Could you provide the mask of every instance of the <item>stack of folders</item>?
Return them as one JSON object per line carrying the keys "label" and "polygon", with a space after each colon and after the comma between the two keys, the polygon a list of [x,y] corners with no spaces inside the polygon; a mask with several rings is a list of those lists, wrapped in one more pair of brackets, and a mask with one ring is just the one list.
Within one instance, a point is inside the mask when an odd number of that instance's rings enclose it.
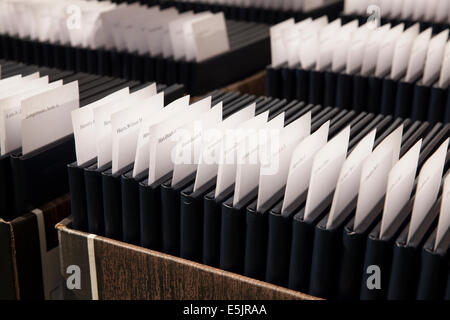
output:
{"label": "stack of folders", "polygon": [[265,25],[245,22],[225,21],[223,13],[206,12],[196,13],[190,11],[179,13],[175,7],[163,8],[156,6],[149,7],[138,3],[130,4],[116,4],[106,1],[47,0],[39,3],[32,0],[18,1],[7,0],[0,2],[0,58],[10,59],[27,63],[129,79],[170,84],[179,83],[184,84],[191,94],[198,95],[237,81],[258,72],[270,62],[269,28]]}
{"label": "stack of folders", "polygon": [[[0,60],[0,139],[0,218],[11,219],[40,205],[68,192],[69,188],[66,170],[66,164],[75,161],[75,151],[71,119],[71,111],[92,103],[111,93],[118,91],[135,91],[150,85],[138,82],[60,70],[31,66]],[[160,86],[158,90],[167,90],[168,99],[175,99],[183,94],[183,87],[178,85],[167,88]]]}
{"label": "stack of folders", "polygon": [[367,21],[369,15],[380,17],[382,23],[390,23],[393,25],[404,23],[408,27],[419,21],[422,30],[432,27],[434,33],[438,33],[450,27],[450,3],[446,0],[345,0],[344,5],[344,9],[342,18],[347,21],[357,18],[361,21]]}
{"label": "stack of folders", "polygon": [[444,30],[434,36],[430,27],[420,33],[418,23],[406,28],[404,23],[393,26],[389,23],[378,27],[371,22],[360,25],[356,19],[343,25],[340,18],[330,23],[325,17],[314,20],[308,19],[296,23],[292,20],[288,20],[271,28],[272,65],[267,68],[267,94],[275,97],[294,98],[311,103],[359,111],[386,114],[434,123],[441,122],[445,123],[450,122],[450,96],[448,92],[450,80],[450,45],[448,41],[449,29]]}
{"label": "stack of folders", "polygon": [[[324,298],[350,299],[449,298],[448,261],[450,242],[450,154],[447,149],[450,126],[328,107],[270,98],[215,91],[208,97],[191,105],[186,96],[163,108],[159,95],[119,111],[116,102],[100,103],[93,108],[73,112],[74,127],[81,121],[91,121],[98,115],[104,123],[111,123],[112,128],[104,135],[90,131],[77,135],[77,163],[69,166],[73,221],[75,228],[187,259]],[[103,150],[94,147],[100,142]]]}
{"label": "stack of folders", "polygon": [[144,1],[148,4],[159,4],[162,6],[174,6],[182,12],[192,10],[196,12],[206,11],[217,12],[224,12],[227,19],[270,24],[274,24],[292,17],[299,20],[305,17],[314,17],[326,15],[332,18],[337,18],[342,11],[344,1],[340,0],[317,1],[315,0],[281,0],[277,1],[263,0],[230,0],[226,1],[218,0],[183,0],[177,1],[169,0],[165,1],[157,0]]}

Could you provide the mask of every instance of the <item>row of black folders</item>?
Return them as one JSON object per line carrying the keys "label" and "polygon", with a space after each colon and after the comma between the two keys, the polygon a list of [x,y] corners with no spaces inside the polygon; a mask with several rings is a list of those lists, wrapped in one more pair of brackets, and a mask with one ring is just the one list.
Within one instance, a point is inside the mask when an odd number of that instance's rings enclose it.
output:
{"label": "row of black folders", "polygon": [[[316,211],[312,222],[304,222],[303,217],[306,194],[301,195],[288,210],[288,215],[281,215],[281,206],[285,190],[280,190],[259,212],[255,211],[257,191],[253,192],[240,203],[233,207],[233,186],[215,198],[215,178],[198,191],[193,192],[194,176],[189,177],[177,185],[171,187],[171,173],[149,187],[146,172],[133,179],[131,174],[132,166],[113,176],[109,167],[97,168],[94,162],[81,168],[74,164],[69,166],[71,189],[73,226],[75,228],[183,258],[317,296],[334,299],[356,299],[360,297],[363,281],[363,265],[367,262],[390,265],[396,240],[401,235],[409,220],[410,210],[402,214],[389,241],[380,241],[374,234],[379,227],[382,203],[374,211],[365,225],[365,233],[357,234],[351,230],[355,203],[348,211],[334,230],[327,230],[323,228],[332,199],[331,195]],[[215,91],[212,95],[212,105],[222,101],[224,106],[224,118],[255,101],[257,115],[268,110],[271,119],[284,112],[286,125],[311,110],[312,115],[312,133],[326,121],[330,121],[329,139],[347,126],[351,126],[350,152],[372,129],[377,129],[376,145],[402,124],[404,128],[401,156],[419,140],[423,138],[419,169],[427,159],[450,134],[450,125],[434,124],[406,119],[311,105],[301,102]],[[425,270],[420,280],[427,285],[447,283],[448,263],[448,248],[440,252],[428,251],[430,263],[439,265],[442,269],[439,274]],[[386,298],[388,272],[383,270],[382,290],[377,297]],[[423,242],[429,235],[435,225],[434,219],[432,225],[425,232],[415,253],[420,256]],[[382,247],[383,255],[371,249],[371,242]],[[430,280],[426,276],[437,277]]]}
{"label": "row of black folders", "polygon": [[[235,4],[213,3],[209,3],[205,0],[191,1],[176,1],[170,0],[166,1],[156,0],[140,0],[141,3],[149,5],[159,5],[163,8],[170,7],[175,7],[181,12],[189,11],[200,12],[204,11],[217,12],[223,12],[226,18],[232,20],[252,22],[263,23],[271,25],[284,21],[290,18],[294,18],[299,21],[309,17],[317,18],[322,16],[327,15],[331,21],[339,17],[343,9],[343,0],[337,0],[329,1],[320,7],[307,12],[301,11],[283,10],[277,9],[271,9],[260,7],[246,7]],[[123,2],[123,0],[113,0],[117,3]]]}
{"label": "row of black folders", "polygon": [[[42,148],[24,156],[19,149],[0,157],[0,218],[11,219],[31,210],[68,192],[69,186],[66,169],[67,164],[75,161],[74,135],[70,135]],[[132,92],[150,84],[127,80],[70,71],[62,71],[58,69],[34,66],[10,61],[0,60],[1,71],[0,79],[6,78],[20,74],[24,76],[38,72],[43,76],[48,75],[50,83],[61,79],[65,84],[74,81],[78,81],[79,86],[80,108],[125,87],[129,87]],[[164,90],[166,102],[171,102],[185,93],[182,85],[175,85],[168,87],[164,85],[159,85],[158,90]]]}
{"label": "row of black folders", "polygon": [[[450,28],[450,25],[447,23],[440,23],[429,21],[419,21],[399,19],[388,18],[381,16],[381,22],[380,20],[381,26],[389,22],[393,28],[394,27],[399,24],[404,23],[406,29],[418,22],[420,23],[420,31],[423,31],[431,27],[433,32],[433,34],[437,34],[446,29]],[[343,24],[347,23],[356,19],[359,20],[360,24],[361,25],[367,22],[368,16],[342,14],[340,18],[342,19]]]}
{"label": "row of black folders", "polygon": [[136,52],[118,51],[114,49],[108,50],[102,48],[94,49],[64,45],[57,43],[41,42],[31,39],[24,39],[4,34],[0,36],[0,58],[15,60],[30,64],[34,64],[79,72],[84,72],[146,82],[152,81],[167,84],[183,84],[188,92],[193,96],[200,95],[225,86],[261,71],[270,61],[270,50],[269,27],[262,24],[226,20],[230,47],[229,51],[198,63],[194,61],[176,60],[172,58],[165,58],[161,55],[155,56],[148,54],[142,55]]}
{"label": "row of black folders", "polygon": [[[223,198],[213,200],[214,192],[207,195],[204,201],[204,215],[203,262],[208,264],[207,248],[213,243],[206,235],[210,232],[219,232],[211,226],[220,222],[220,254],[218,266],[222,269],[239,273],[315,296],[330,299],[363,299],[408,298],[415,287],[399,288],[406,283],[419,283],[417,276],[414,272],[404,281],[397,282],[403,274],[405,263],[408,267],[411,261],[404,262],[403,257],[395,257],[404,263],[392,268],[395,280],[389,277],[394,245],[400,233],[403,235],[411,213],[411,207],[405,209],[393,228],[391,238],[387,241],[378,239],[378,234],[383,202],[371,215],[365,226],[369,233],[360,235],[354,242],[355,233],[351,228],[356,205],[356,201],[347,207],[338,225],[331,230],[326,229],[326,224],[333,194],[329,197],[312,213],[313,218],[308,221],[303,220],[306,193],[297,199],[296,203],[289,209],[287,215],[281,215],[283,189],[279,194],[262,206],[259,212],[256,211],[256,193],[250,196],[239,204],[233,207],[233,196],[231,192]],[[450,125],[422,123],[398,118],[394,120],[389,116],[389,123],[377,124],[377,139],[375,145],[381,142],[394,128],[403,123],[405,128],[402,145],[402,155],[420,139],[424,139],[419,168],[432,153],[449,135]],[[420,284],[425,287],[431,286],[431,290],[426,293],[420,291],[419,298],[431,298],[427,293],[437,294],[433,298],[442,297],[447,284],[448,270],[448,246],[441,261],[443,270],[433,282],[428,279],[430,268],[424,271]],[[366,120],[349,117],[346,122],[351,125],[350,152],[362,136],[361,132],[372,129],[371,120],[360,127]],[[372,265],[378,265],[383,271],[381,286],[382,290],[370,291],[366,285],[367,280],[365,270]],[[331,118],[330,138],[338,132],[335,120]],[[181,201],[181,218],[183,222],[185,212],[182,208],[191,201],[186,201],[183,193]],[[182,223],[180,248],[183,257],[183,244],[186,225]],[[213,214],[222,215],[213,224],[207,225]],[[353,246],[349,252],[345,246],[348,235]],[[425,229],[421,241],[426,238],[431,229],[429,224]],[[435,224],[436,211],[429,219]],[[431,284],[445,286],[440,291]],[[361,115],[351,111],[356,118]],[[381,122],[387,118],[380,116]],[[314,126],[317,120],[313,118]],[[393,295],[387,297],[387,292]]]}
{"label": "row of black folders", "polygon": [[421,77],[410,83],[403,80],[394,80],[389,77],[364,76],[357,74],[348,74],[344,71],[340,72],[308,70],[303,69],[298,66],[290,67],[285,64],[278,67],[267,66],[266,71],[266,96],[289,99],[296,99],[317,105],[334,106],[343,109],[368,112],[377,114],[392,115],[396,117],[409,118],[415,121],[427,121],[431,123],[450,123],[450,101],[449,88],[440,88],[437,82],[430,86],[423,85]]}

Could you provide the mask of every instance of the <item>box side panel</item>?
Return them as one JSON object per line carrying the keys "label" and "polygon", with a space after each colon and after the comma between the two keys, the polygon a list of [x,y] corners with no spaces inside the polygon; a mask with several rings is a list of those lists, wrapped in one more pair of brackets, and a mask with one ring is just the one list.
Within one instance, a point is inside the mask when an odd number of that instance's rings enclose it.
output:
{"label": "box side panel", "polygon": [[265,90],[265,82],[266,72],[262,71],[252,76],[223,88],[223,90],[227,91],[240,92],[243,94],[251,94],[259,96],[264,96]]}
{"label": "box side panel", "polygon": [[39,235],[36,216],[30,213],[17,218],[11,222],[13,232],[16,254],[16,260],[20,297],[20,299],[29,300],[44,299],[43,288],[42,271]]}
{"label": "box side panel", "polygon": [[91,282],[89,268],[89,264],[87,242],[87,236],[81,233],[73,232],[69,229],[64,227],[65,220],[57,226],[60,245],[60,268],[64,300],[91,300]]}
{"label": "box side panel", "polygon": [[58,236],[56,228],[55,230],[55,225],[70,215],[70,197],[68,193],[62,197],[56,199],[40,207],[44,215],[45,225],[45,233],[46,237],[47,251],[49,251],[54,248],[58,246]]}
{"label": "box side panel", "polygon": [[292,291],[261,282],[181,259],[102,238],[97,238],[95,242],[95,254],[96,260],[99,298],[108,300],[123,299],[175,299],[179,300],[188,299],[228,300],[241,299],[310,299],[311,297]]}
{"label": "box side panel", "polygon": [[0,300],[14,300],[18,298],[16,290],[16,286],[14,272],[14,262],[13,245],[11,237],[11,229],[9,224],[5,222],[1,221],[0,224],[0,287]]}

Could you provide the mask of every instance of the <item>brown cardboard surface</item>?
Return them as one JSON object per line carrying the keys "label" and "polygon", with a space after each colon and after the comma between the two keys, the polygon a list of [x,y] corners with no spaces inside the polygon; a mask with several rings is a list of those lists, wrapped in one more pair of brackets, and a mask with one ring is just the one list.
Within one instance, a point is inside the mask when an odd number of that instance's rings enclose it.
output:
{"label": "brown cardboard surface", "polygon": [[264,70],[250,77],[236,83],[230,85],[222,89],[228,91],[238,91],[244,94],[251,94],[259,96],[264,96],[265,92],[265,83],[266,71]]}
{"label": "brown cardboard surface", "polygon": [[[246,299],[250,300],[267,299],[294,299],[307,300],[315,298],[304,294],[238,275],[172,256],[102,237],[96,237],[94,241],[95,260],[98,295],[99,300],[139,300],[158,299],[231,300]],[[69,266],[76,265],[80,267],[81,281],[81,288],[70,290],[64,285],[64,298],[69,299],[91,299],[91,281],[87,243],[89,234],[70,229],[71,221],[69,217],[57,225],[60,242],[61,273],[66,282],[70,275],[66,271]]]}
{"label": "brown cardboard surface", "polygon": [[[220,90],[232,92],[239,92],[243,94],[248,94],[260,96],[264,96],[265,92],[265,83],[266,71],[264,70],[254,75],[240,81],[232,84],[226,87],[220,89]],[[205,96],[191,98],[191,103],[199,100]],[[204,95],[207,96],[209,95]]]}
{"label": "brown cardboard surface", "polygon": [[[44,288],[38,222],[35,214],[31,213],[27,213],[10,221],[0,220],[0,300],[4,299],[13,300],[33,300],[44,299]],[[54,227],[55,223],[68,216],[70,212],[70,203],[69,196],[66,195],[40,207],[44,221],[45,237],[48,251],[58,245],[57,237],[57,233]]]}
{"label": "brown cardboard surface", "polygon": [[15,251],[12,227],[10,223],[0,220],[0,252],[1,256],[0,263],[0,300],[13,300],[18,299],[19,296],[17,278],[17,271],[15,261]]}

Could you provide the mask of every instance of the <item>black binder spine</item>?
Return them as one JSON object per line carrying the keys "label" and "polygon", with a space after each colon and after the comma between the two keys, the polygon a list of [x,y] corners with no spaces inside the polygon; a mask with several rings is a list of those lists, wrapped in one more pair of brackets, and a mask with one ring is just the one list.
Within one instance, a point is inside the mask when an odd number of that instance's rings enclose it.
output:
{"label": "black binder spine", "polygon": [[180,257],[180,232],[181,214],[180,210],[181,204],[181,192],[192,183],[193,176],[191,176],[186,179],[175,186],[172,187],[172,181],[169,181],[161,185],[161,201],[162,223],[162,240],[163,252]]}
{"label": "black binder spine", "polygon": [[295,71],[291,68],[286,66],[281,69],[281,73],[283,81],[283,98],[290,100],[294,99],[295,97]]}
{"label": "black binder spine", "polygon": [[193,192],[193,184],[181,192],[181,208],[180,212],[181,216],[180,229],[180,257],[197,262],[202,262],[203,252],[203,236],[204,198],[205,193],[209,192],[215,182],[215,178],[213,181],[194,193]]}
{"label": "black binder spine", "polygon": [[443,120],[443,123],[449,123],[450,121],[450,95],[448,91],[447,92],[447,99],[445,103],[445,112]]}
{"label": "black binder spine", "polygon": [[[267,278],[266,272],[267,267],[269,228],[269,216],[272,208],[275,206],[277,211],[279,207],[275,205],[284,197],[285,189],[283,188],[278,191],[269,199],[257,209],[257,199],[247,207],[246,214],[246,237],[245,256],[244,273],[245,275],[256,279],[263,280]],[[290,252],[284,248],[284,253]],[[282,245],[286,245],[283,241]],[[285,275],[287,278],[287,271]]]}
{"label": "black binder spine", "polygon": [[353,89],[353,85],[352,76],[344,73],[340,73],[337,77],[336,90],[337,90],[336,95],[336,104],[335,106],[341,109],[345,109],[350,110],[354,107],[352,105]]}
{"label": "black binder spine", "polygon": [[338,262],[340,250],[340,242],[338,230],[327,230],[322,222],[315,228],[314,236],[311,269],[311,276],[309,293],[315,296],[329,299],[334,297],[336,282],[336,271],[338,266]]}
{"label": "black binder spine", "polygon": [[97,70],[98,74],[103,76],[107,76],[111,75],[111,70],[109,60],[110,56],[109,51],[108,51],[103,48],[99,48],[97,54]]}
{"label": "black binder spine", "polygon": [[292,222],[293,214],[285,216],[272,210],[269,214],[268,242],[267,259],[266,276],[265,280],[270,283],[286,287],[288,286],[289,276],[289,272],[290,252],[292,236]]}
{"label": "black binder spine", "polygon": [[182,193],[181,198],[181,219],[180,223],[181,227],[180,234],[180,257],[186,259],[193,261],[200,262],[202,258],[202,246],[203,238],[202,240],[203,214],[203,203],[197,199],[193,199]]}
{"label": "black binder spine", "polygon": [[441,300],[443,297],[444,288],[443,287],[447,284],[442,282],[442,277],[448,269],[448,265],[445,265],[444,258],[440,255],[435,253],[429,248],[424,248],[421,259],[421,271],[418,288],[417,295],[417,300]]}
{"label": "black binder spine", "polygon": [[10,159],[9,154],[4,156],[0,157],[0,218],[7,219],[14,217],[15,210],[14,207],[12,184],[12,173]]}
{"label": "black binder spine", "polygon": [[[363,277],[361,285],[360,299],[365,300],[376,300],[385,299],[389,280],[390,271],[392,259],[393,243],[392,238],[391,241],[380,240],[378,236],[378,232],[376,232],[369,235],[366,245],[366,252],[363,269]],[[368,276],[367,271],[369,266],[377,266],[381,272],[381,288],[373,288],[369,289],[368,282]],[[376,230],[379,231],[380,225],[378,225]]]}
{"label": "black binder spine", "polygon": [[297,68],[296,73],[295,98],[300,101],[304,101],[306,102],[308,101],[309,89],[309,72],[303,69],[298,69]]}
{"label": "black binder spine", "polygon": [[262,213],[256,212],[256,201],[246,209],[246,226],[247,224],[246,232],[245,251],[244,274],[249,277],[260,280],[264,280],[265,276],[266,266],[267,248],[268,216],[267,212]]}
{"label": "black binder spine", "polygon": [[361,112],[362,111],[367,111],[366,109],[367,105],[368,85],[368,78],[360,75],[355,75],[353,78],[353,99],[352,103],[353,107],[353,110]]}
{"label": "black binder spine", "polygon": [[397,93],[395,103],[395,114],[401,115],[405,118],[411,117],[412,113],[412,107],[414,91],[414,83],[410,83],[403,81],[398,81]]}
{"label": "black binder spine", "polygon": [[290,263],[288,288],[302,292],[309,292],[313,249],[314,243],[314,235],[315,227],[318,223],[330,209],[333,194],[330,195],[311,213],[309,221],[304,220],[304,215],[305,211],[304,204],[307,194],[305,191],[294,203],[299,203],[294,207],[301,207],[300,212],[295,215],[293,221],[292,241]]}
{"label": "black binder spine", "polygon": [[88,223],[87,204],[85,183],[84,174],[84,167],[78,166],[76,162],[71,164],[67,165],[68,171],[69,183],[69,187],[71,200],[71,204],[72,224],[74,229],[82,231],[88,231]]}
{"label": "black binder spine", "polygon": [[368,90],[367,99],[368,107],[367,111],[371,113],[375,113],[376,114],[380,113],[381,102],[382,86],[382,79],[375,77],[368,77]]}
{"label": "black binder spine", "polygon": [[[361,285],[360,298],[363,300],[378,300],[386,298],[389,285],[390,276],[393,257],[393,249],[396,239],[408,223],[411,213],[414,198],[411,198],[401,210],[395,219],[387,232],[385,239],[381,239],[379,236],[381,227],[381,222],[377,224],[373,230],[369,235],[367,240],[363,271],[363,277]],[[381,273],[381,288],[373,288],[367,284],[371,274],[367,272],[367,271],[370,266],[377,266]]]}
{"label": "black binder spine", "polygon": [[204,196],[203,239],[203,263],[210,266],[218,268],[220,266],[221,234],[222,208],[222,203],[227,199],[232,196],[233,188],[232,188],[215,198],[215,191],[212,191]]}
{"label": "black binder spine", "polygon": [[167,85],[171,85],[177,83],[178,79],[178,74],[177,65],[174,59],[172,58],[171,58],[167,60],[167,68],[166,79]]}
{"label": "black binder spine", "polygon": [[44,203],[52,200],[68,192],[69,186],[67,171],[67,164],[75,161],[75,149],[73,135],[61,139],[49,145],[25,155],[20,154],[12,154],[10,158],[11,162],[15,206],[18,213],[24,213],[31,210]]}
{"label": "black binder spine", "polygon": [[323,105],[324,99],[324,72],[311,70],[309,74],[310,78],[309,97],[309,101],[307,102],[317,105]]}
{"label": "black binder spine", "polygon": [[[339,268],[342,246],[342,230],[349,218],[354,214],[356,206],[356,199],[354,199],[344,210],[340,215],[333,228],[327,229],[327,224],[329,217],[329,213],[318,223],[315,229],[312,259],[310,286],[310,295],[331,299],[335,299],[338,284]],[[322,207],[328,207],[326,200]]]}
{"label": "black binder spine", "polygon": [[415,121],[419,120],[420,121],[424,121],[427,119],[428,113],[430,94],[430,88],[422,85],[416,85],[414,89],[413,102],[411,120]]}
{"label": "black binder spine", "polygon": [[420,267],[420,250],[423,246],[423,242],[427,239],[437,223],[436,219],[440,206],[441,200],[439,199],[428,213],[418,229],[408,243],[407,241],[410,224],[408,224],[396,241],[393,253],[393,259],[389,284],[387,295],[387,299],[392,300],[411,300],[415,299],[417,289]]}
{"label": "black binder spine", "polygon": [[306,223],[303,219],[303,211],[294,216],[293,222],[292,239],[288,287],[291,289],[303,292],[309,292],[309,287],[311,267],[311,263],[314,235],[314,229],[315,225],[311,223]]}
{"label": "black binder spine", "polygon": [[[398,82],[392,79],[384,79],[383,82],[382,86],[381,107],[381,114],[387,115],[392,114],[397,110],[394,109],[396,100],[397,88]],[[396,117],[407,117],[407,114],[406,116],[402,114],[397,114]]]}
{"label": "black binder spine", "polygon": [[444,296],[444,300],[450,300],[450,267],[448,267],[447,270],[447,283]]}
{"label": "black binder spine", "polygon": [[430,104],[429,107],[427,119],[432,124],[440,122],[444,119],[445,111],[445,103],[447,99],[447,91],[448,90],[434,87],[431,90]]}
{"label": "black binder spine", "polygon": [[86,58],[86,71],[89,73],[94,74],[98,74],[97,65],[97,50],[87,49]]}
{"label": "black binder spine", "polygon": [[360,230],[354,230],[354,218],[351,219],[344,228],[342,238],[342,249],[341,260],[339,270],[339,280],[336,298],[340,300],[355,300],[359,299],[362,279],[362,274],[364,262],[366,245],[367,239],[369,234],[379,221],[381,217],[381,212],[384,205],[384,197],[377,204],[361,225]]}
{"label": "black binder spine", "polygon": [[105,236],[117,240],[123,240],[122,215],[122,199],[121,184],[120,175],[113,175],[110,169],[102,173],[103,202],[105,225]]}
{"label": "black binder spine", "polygon": [[449,260],[448,246],[450,242],[450,233],[447,232],[444,242],[447,243],[446,248],[438,248],[434,251],[434,245],[436,237],[436,228],[433,233],[430,235],[422,249],[421,254],[421,267],[416,298],[419,300],[440,300],[444,298],[448,299],[448,290],[447,283],[443,281],[450,271],[449,264]]}
{"label": "black binder spine", "polygon": [[87,167],[84,171],[85,184],[86,194],[87,212],[88,218],[88,231],[93,234],[100,235],[104,235],[104,221],[103,198],[103,191],[102,184],[101,169],[97,169],[97,165],[93,165],[95,166]]}
{"label": "black binder spine", "polygon": [[413,299],[415,295],[417,283],[418,263],[419,256],[416,248],[403,246],[396,244],[394,248],[393,255],[392,269],[388,289],[387,299],[392,300],[398,300]]}
{"label": "black binder spine", "polygon": [[172,255],[179,256],[180,250],[180,196],[178,192],[174,189],[170,187],[170,183],[167,183],[162,186],[161,191],[162,224],[162,246],[163,252]]}
{"label": "black binder spine", "polygon": [[230,198],[222,204],[221,238],[220,251],[220,268],[224,270],[240,274],[244,273],[246,233],[246,207],[252,199],[257,195],[254,193],[246,197],[241,203],[234,207],[233,204],[233,197]]}
{"label": "black binder spine", "polygon": [[[339,270],[339,280],[336,298],[340,300],[355,300],[359,299],[359,296],[362,278],[362,272],[364,260],[364,255],[366,244],[367,234],[358,233],[354,232],[352,227],[348,226],[344,230],[342,242],[342,258]],[[353,220],[350,222],[353,227]]]}
{"label": "black binder spine", "polygon": [[139,184],[140,221],[140,243],[143,247],[154,250],[161,251],[162,249],[162,222],[161,188],[161,184],[148,185],[148,181],[145,180]]}
{"label": "black binder spine", "polygon": [[[64,53],[65,59],[64,64],[67,70],[75,70],[75,50],[72,48],[66,45],[64,47]],[[45,66],[45,61],[44,64]]]}
{"label": "black binder spine", "polygon": [[325,72],[325,74],[324,79],[325,77],[324,101],[323,106],[327,107],[330,106],[334,106],[339,107],[336,103],[337,86],[338,78],[339,77],[337,73],[333,72]]}
{"label": "black binder spine", "polygon": [[131,244],[138,245],[140,244],[141,237],[140,232],[140,210],[139,187],[139,183],[146,177],[139,177],[133,178],[132,173],[127,173],[121,176],[122,209],[123,241]]}
{"label": "black binder spine", "polygon": [[118,66],[122,67],[120,69],[120,78],[130,79],[131,73],[131,66],[132,58],[131,53],[130,53],[126,51],[121,51],[120,54],[121,64]]}

